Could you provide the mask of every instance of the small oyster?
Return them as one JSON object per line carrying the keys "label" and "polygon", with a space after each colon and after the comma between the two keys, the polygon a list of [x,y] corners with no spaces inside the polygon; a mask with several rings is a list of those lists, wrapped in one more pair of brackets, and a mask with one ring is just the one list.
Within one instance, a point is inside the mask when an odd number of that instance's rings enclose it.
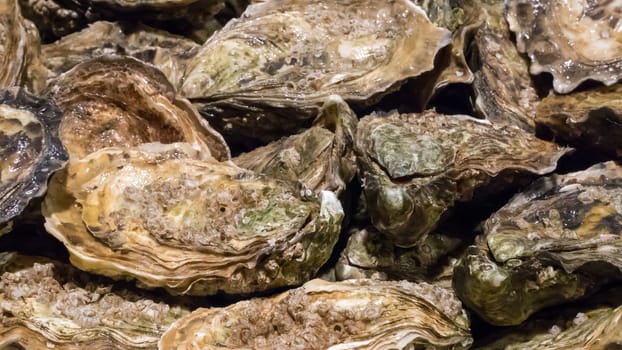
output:
{"label": "small oyster", "polygon": [[77,65],[69,71],[61,75],[50,87],[48,93],[63,111],[64,115],[60,128],[60,136],[71,157],[83,158],[88,154],[101,148],[114,146],[127,147],[152,142],[172,143],[177,142],[186,142],[191,143],[206,156],[210,155],[220,160],[227,160],[230,156],[228,147],[220,135],[209,127],[187,100],[175,95],[175,91],[162,72],[155,68],[131,57],[119,57],[114,56],[95,58]]}
{"label": "small oyster", "polygon": [[221,291],[238,294],[260,291],[282,286],[297,285],[309,280],[327,260],[338,237],[343,214],[340,203],[331,192],[323,191],[319,198],[310,193],[302,195],[292,183],[253,174],[228,163],[189,158],[194,150],[187,145],[148,144],[132,149],[108,148],[93,153],[81,160],[71,160],[66,173],[54,176],[43,204],[47,230],[67,246],[73,264],[81,269],[116,278],[136,278],[146,287],[163,287],[175,294],[208,295]]}
{"label": "small oyster", "polygon": [[0,287],[0,347],[4,349],[13,346],[19,346],[28,349],[147,349],[155,349],[161,336],[174,321],[188,314],[187,310],[152,300],[128,291],[113,289],[111,285],[102,284],[69,266],[43,258],[23,256],[13,253],[0,253],[1,266]]}
{"label": "small oyster", "polygon": [[524,192],[515,196],[510,202],[487,220],[484,227],[485,233],[478,247],[470,247],[467,255],[454,272],[454,287],[463,301],[490,323],[501,325],[512,325],[519,324],[535,311],[547,306],[556,305],[585,296],[611,280],[622,278],[622,240],[619,233],[622,228],[622,207],[619,202],[622,191],[622,167],[611,162],[596,165],[586,170],[565,175],[556,175],[536,181]]}
{"label": "small oyster", "polygon": [[102,21],[98,21],[79,32],[68,35],[55,42],[42,47],[42,60],[48,71],[48,80],[52,79],[82,62],[98,56],[125,55],[134,57],[155,66],[164,73],[168,79],[174,86],[179,87],[186,63],[198,50],[199,45],[188,39],[143,25]]}
{"label": "small oyster", "polygon": [[372,103],[382,95],[397,88],[407,79],[432,70],[436,52],[450,43],[450,33],[430,22],[424,12],[408,0],[386,1],[362,0],[358,1],[278,0],[250,5],[240,19],[231,21],[220,31],[206,42],[187,68],[181,90],[185,97],[198,104],[201,113],[225,136],[272,141],[287,132],[298,131],[317,115],[322,104],[329,95],[336,94],[348,102],[363,104]]}
{"label": "small oyster", "polygon": [[67,155],[58,136],[58,129],[62,114],[52,102],[34,96],[19,88],[12,88],[0,91],[0,231],[6,231],[10,229],[8,221],[20,214],[26,207],[32,198],[41,196],[46,192],[48,178],[51,174],[62,167],[67,159]]}
{"label": "small oyster", "polygon": [[276,141],[234,158],[233,162],[243,168],[275,177],[293,181],[300,181],[313,191],[329,190],[339,195],[354,176],[356,172],[356,158],[354,152],[354,135],[356,131],[357,117],[339,96],[330,96],[324,105],[313,126],[299,134]]}
{"label": "small oyster", "polygon": [[622,8],[619,1],[601,1],[579,0],[573,1],[551,0],[508,0],[506,6],[506,16],[510,29],[516,33],[516,40],[518,49],[529,56],[532,62],[530,70],[533,75],[547,72],[553,74],[553,85],[556,92],[567,93],[573,90],[582,82],[588,79],[600,81],[608,85],[615,83],[622,77],[622,25],[620,12]]}
{"label": "small oyster", "polygon": [[322,349],[408,349],[422,347],[433,349],[467,349],[472,343],[469,331],[469,322],[465,312],[451,291],[423,283],[393,282],[358,280],[331,283],[320,280],[312,280],[301,287],[270,298],[242,301],[224,308],[199,309],[176,322],[164,335],[159,343],[160,349]]}
{"label": "small oyster", "polygon": [[436,228],[442,215],[457,202],[470,200],[475,190],[488,184],[493,179],[522,174],[544,174],[554,170],[558,159],[569,150],[538,139],[517,128],[492,126],[489,122],[465,116],[445,116],[430,110],[419,114],[402,114],[394,113],[386,116],[374,115],[367,116],[359,122],[356,138],[356,148],[367,206],[373,225],[382,232],[389,235],[397,246],[410,247],[415,245]]}
{"label": "small oyster", "polygon": [[552,94],[541,101],[537,109],[536,120],[537,124],[552,133],[556,140],[570,144],[577,147],[602,152],[612,157],[618,158],[622,157],[622,129],[620,125],[622,121],[622,83],[611,86],[600,87],[586,91],[576,92],[566,95],[558,95]]}
{"label": "small oyster", "polygon": [[481,3],[486,15],[486,20],[475,36],[473,43],[475,48],[473,64],[476,68],[473,88],[476,98],[474,107],[478,113],[495,124],[515,126],[533,133],[534,127],[535,109],[538,103],[538,96],[529,72],[528,63],[520,54],[511,38],[510,32],[503,13],[504,7],[504,0],[489,0]]}

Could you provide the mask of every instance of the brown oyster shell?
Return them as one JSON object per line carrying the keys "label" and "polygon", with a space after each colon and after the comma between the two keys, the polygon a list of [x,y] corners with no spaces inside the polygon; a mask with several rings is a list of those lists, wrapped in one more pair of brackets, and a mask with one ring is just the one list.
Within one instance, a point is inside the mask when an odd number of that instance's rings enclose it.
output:
{"label": "brown oyster shell", "polygon": [[424,346],[436,349],[467,349],[471,344],[468,319],[465,312],[451,291],[423,283],[417,284],[407,282],[358,280],[331,283],[315,279],[300,287],[270,298],[242,301],[225,308],[198,309],[175,323],[164,335],[159,343],[160,349],[315,349],[409,349]]}
{"label": "brown oyster shell", "polygon": [[198,105],[200,111],[223,135],[244,140],[248,138],[271,142],[285,133],[298,131],[315,117],[326,98],[332,94],[340,95],[348,103],[370,104],[383,95],[399,87],[406,79],[418,76],[432,69],[436,52],[450,43],[450,33],[430,22],[424,12],[408,0],[386,1],[365,0],[353,2],[337,2],[290,0],[277,0],[250,5],[239,19],[230,21],[224,28],[206,42],[187,68],[181,93]]}
{"label": "brown oyster shell", "polygon": [[545,174],[554,170],[558,159],[569,150],[541,140],[517,128],[493,126],[490,122],[465,116],[448,116],[429,111],[418,114],[404,114],[394,113],[384,116],[373,114],[362,119],[357,126],[356,149],[367,207],[373,226],[390,237],[397,246],[410,247],[415,245],[436,228],[443,214],[457,202],[471,200],[474,192],[487,185],[494,179],[521,174]]}
{"label": "brown oyster shell", "polygon": [[1,265],[0,270],[0,309],[3,313],[0,317],[0,348],[5,349],[13,347],[31,349],[59,349],[63,350],[94,349],[155,349],[158,341],[163,333],[176,320],[190,313],[185,309],[152,300],[147,297],[125,290],[115,289],[108,283],[80,272],[70,266],[44,258],[27,256],[3,252],[0,256]]}
{"label": "brown oyster shell", "polygon": [[60,136],[71,157],[82,158],[92,152],[102,148],[115,146],[126,147],[152,142],[172,143],[179,142],[190,143],[206,157],[212,156],[220,160],[227,160],[230,156],[228,147],[220,135],[206,123],[188,101],[176,95],[174,87],[170,84],[162,72],[152,66],[130,57],[111,56],[95,58],[77,65],[57,78],[47,92],[65,113],[60,128]]}
{"label": "brown oyster shell", "polygon": [[48,81],[78,64],[98,56],[123,55],[131,56],[153,65],[163,72],[173,86],[179,87],[186,63],[196,52],[199,45],[186,38],[140,24],[98,21],[79,32],[68,35],[55,42],[42,47],[42,62],[48,70]]}
{"label": "brown oyster shell", "polygon": [[71,161],[66,173],[53,177],[43,207],[47,230],[68,248],[72,264],[84,270],[117,278],[133,278],[146,287],[163,287],[174,294],[209,295],[222,291],[233,294],[243,294],[303,283],[311,278],[328,258],[339,234],[343,213],[340,203],[332,193],[324,191],[318,198],[310,193],[304,195],[291,183],[259,176],[226,162],[193,158],[194,150],[186,144],[148,144],[132,149],[108,148],[93,153],[83,159]]}
{"label": "brown oyster shell", "polygon": [[354,153],[354,137],[356,130],[357,118],[346,103],[338,96],[330,96],[324,105],[313,126],[299,134],[273,142],[266,146],[257,148],[232,159],[234,163],[243,168],[278,178],[294,181],[300,181],[309,188],[317,192],[324,190],[331,191],[338,195],[343,191],[356,173],[356,157]]}
{"label": "brown oyster shell", "polygon": [[510,29],[516,33],[517,48],[531,58],[531,74],[546,72],[553,74],[553,85],[556,92],[567,93],[573,90],[584,81],[590,79],[602,82],[608,86],[616,82],[622,77],[622,25],[620,12],[622,7],[618,1],[599,1],[579,0],[573,1],[551,0],[507,0],[506,5],[506,16]]}

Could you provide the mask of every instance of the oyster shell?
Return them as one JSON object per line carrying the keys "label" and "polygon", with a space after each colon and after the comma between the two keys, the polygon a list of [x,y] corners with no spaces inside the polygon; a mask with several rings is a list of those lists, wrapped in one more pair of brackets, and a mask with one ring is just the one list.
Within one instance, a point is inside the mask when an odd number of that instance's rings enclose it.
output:
{"label": "oyster shell", "polygon": [[185,142],[192,143],[196,149],[201,151],[205,157],[212,156],[220,160],[227,160],[230,156],[228,147],[220,135],[209,127],[187,100],[175,95],[175,89],[158,69],[130,57],[114,57],[99,57],[79,64],[59,77],[50,87],[48,93],[63,111],[64,115],[60,128],[60,136],[71,157],[83,158],[88,154],[101,148],[115,146],[125,147],[152,142],[172,143],[177,142]]}
{"label": "oyster shell", "polygon": [[179,87],[186,63],[198,50],[199,45],[188,39],[178,36],[140,24],[134,24],[102,21],[98,21],[79,32],[68,35],[55,42],[42,47],[42,62],[48,70],[48,81],[82,62],[98,56],[125,55],[134,57],[153,65],[163,72],[173,86]]}
{"label": "oyster shell", "polygon": [[542,100],[537,108],[536,121],[538,125],[551,133],[557,140],[577,147],[601,152],[611,157],[622,158],[622,129],[620,125],[622,121],[622,83],[607,87],[599,87],[591,90],[576,92],[566,95],[558,95],[552,94]]}
{"label": "oyster shell", "polygon": [[473,88],[476,98],[474,107],[478,113],[495,124],[515,126],[533,133],[534,127],[535,109],[539,100],[534,84],[529,73],[528,63],[520,54],[511,38],[510,32],[504,17],[504,0],[481,1],[481,6],[485,10],[486,20],[480,28],[474,38],[473,44],[475,48],[474,56],[475,76],[473,84]]}
{"label": "oyster shell", "polygon": [[233,159],[234,163],[243,168],[274,177],[294,181],[300,181],[313,191],[329,190],[339,195],[356,174],[356,157],[354,153],[354,136],[358,119],[345,102],[338,96],[330,96],[324,105],[313,126],[299,134],[273,142],[268,145],[241,155]]}
{"label": "oyster shell", "polygon": [[465,259],[454,271],[454,287],[463,301],[490,323],[501,325],[513,325],[521,323],[532,313],[547,306],[556,305],[585,296],[609,281],[622,278],[622,240],[619,234],[622,224],[622,206],[618,203],[622,192],[622,168],[612,162],[598,164],[586,170],[565,175],[556,175],[536,181],[524,192],[515,196],[510,202],[487,220],[484,227],[484,235],[478,247],[471,247]]}
{"label": "oyster shell", "polygon": [[622,27],[620,12],[622,8],[619,1],[597,1],[581,0],[573,1],[551,0],[508,0],[506,6],[506,16],[510,29],[516,33],[516,47],[531,58],[531,74],[546,72],[553,74],[553,85],[556,92],[567,93],[573,90],[582,82],[589,79],[600,81],[607,85],[617,82],[622,76]]}
{"label": "oyster shell", "polygon": [[156,348],[157,343],[163,333],[173,322],[189,313],[183,308],[154,301],[131,292],[118,289],[95,280],[69,266],[43,258],[25,256],[12,253],[0,253],[0,273],[0,309],[3,313],[0,317],[0,347],[4,349],[13,346],[20,346],[29,349],[135,349]]}
{"label": "oyster shell", "polygon": [[410,247],[415,245],[436,228],[442,215],[457,202],[471,200],[474,191],[490,183],[492,179],[522,174],[545,174],[554,170],[558,159],[569,150],[538,139],[520,129],[494,126],[488,122],[465,116],[445,116],[430,110],[419,114],[392,114],[385,116],[372,114],[359,121],[356,138],[356,149],[367,207],[373,225],[382,232],[388,235],[397,246]]}
{"label": "oyster shell", "polygon": [[327,2],[323,1],[277,0],[250,5],[240,19],[231,21],[220,31],[209,39],[189,64],[184,76],[181,93],[198,105],[200,111],[223,135],[244,140],[248,138],[270,142],[285,133],[299,130],[317,115],[322,104],[330,94],[339,95],[349,103],[368,104],[402,84],[404,80],[432,70],[436,52],[450,43],[450,33],[430,22],[422,10],[407,0],[400,0],[388,2],[368,0]]}
{"label": "oyster shell", "polygon": [[192,159],[193,149],[183,145],[147,144],[135,149],[108,148],[93,153],[81,160],[71,160],[66,173],[53,177],[43,207],[47,230],[66,245],[70,253],[71,262],[80,269],[116,278],[134,278],[146,287],[163,287],[174,294],[209,295],[220,291],[236,294],[250,293],[283,286],[300,284],[310,279],[327,260],[338,237],[343,214],[340,203],[331,192],[323,191],[319,198],[309,192],[303,195],[291,183],[254,174],[229,163]]}
{"label": "oyster shell", "polygon": [[451,291],[423,283],[393,282],[358,280],[331,283],[320,280],[312,280],[301,287],[270,298],[242,301],[225,308],[199,309],[176,322],[164,335],[159,343],[160,349],[330,349],[406,349],[415,348],[419,345],[435,349],[467,349],[472,343],[469,331],[469,322],[465,312]]}
{"label": "oyster shell", "polygon": [[62,167],[67,159],[67,154],[58,136],[58,130],[62,115],[58,108],[50,101],[38,98],[30,94],[21,88],[14,88],[0,90],[0,231],[11,230],[8,221],[20,214],[26,207],[32,198],[42,196],[46,191],[48,177],[54,172]]}

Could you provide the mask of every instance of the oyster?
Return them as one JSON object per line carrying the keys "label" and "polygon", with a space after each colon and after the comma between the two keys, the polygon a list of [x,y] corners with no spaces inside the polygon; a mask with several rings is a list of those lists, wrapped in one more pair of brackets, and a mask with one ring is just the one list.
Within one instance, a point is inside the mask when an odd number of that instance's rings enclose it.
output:
{"label": "oyster", "polygon": [[386,1],[361,0],[357,1],[326,1],[278,0],[250,5],[240,19],[231,21],[220,31],[208,40],[187,67],[181,93],[199,106],[200,111],[216,129],[233,139],[271,141],[288,132],[296,131],[309,124],[316,115],[325,99],[332,94],[339,95],[349,103],[368,104],[400,86],[406,79],[418,76],[432,69],[436,53],[451,42],[450,33],[430,22],[424,12],[408,0]]}
{"label": "oyster", "polygon": [[504,5],[503,0],[489,0],[481,3],[486,15],[486,19],[474,38],[473,44],[475,48],[473,58],[475,69],[473,87],[476,99],[474,107],[478,113],[495,124],[515,126],[533,133],[534,128],[535,108],[538,102],[538,96],[529,72],[528,64],[518,51],[511,37],[508,26],[503,15]]}
{"label": "oyster", "polygon": [[47,230],[67,246],[72,264],[84,270],[116,278],[135,278],[148,287],[163,287],[174,294],[209,295],[220,291],[239,294],[261,291],[277,287],[300,284],[311,278],[329,257],[339,234],[343,213],[340,203],[331,192],[323,191],[318,198],[311,193],[302,194],[292,183],[260,176],[227,163],[192,158],[193,149],[185,145],[148,144],[132,149],[108,148],[93,153],[83,159],[70,162],[66,173],[53,177],[48,194],[43,204]]}
{"label": "oyster", "polygon": [[410,247],[415,245],[436,228],[442,215],[457,202],[470,200],[476,190],[488,184],[494,179],[504,180],[509,176],[524,174],[544,174],[554,170],[558,159],[569,150],[538,139],[517,128],[492,126],[489,122],[465,116],[445,116],[430,110],[420,114],[393,114],[382,116],[373,114],[362,119],[358,125],[355,148],[358,157],[363,188],[371,221],[376,228],[389,236],[398,247]]}
{"label": "oyster", "polygon": [[182,308],[151,300],[140,295],[113,287],[91,278],[67,265],[42,258],[25,256],[12,253],[0,253],[1,266],[0,287],[0,347],[4,349],[11,346],[19,346],[29,349],[135,349],[156,348],[158,341],[165,330],[176,320],[187,315],[188,311]]}
{"label": "oyster", "polygon": [[58,136],[58,129],[62,114],[52,102],[35,97],[22,89],[16,87],[0,91],[0,232],[10,230],[9,221],[21,213],[26,207],[32,198],[42,196],[46,191],[48,177],[54,172],[62,167],[67,159],[67,154]]}
{"label": "oyster", "polygon": [[83,158],[88,154],[101,148],[115,146],[125,147],[152,142],[172,143],[177,142],[190,142],[207,157],[211,155],[220,160],[227,160],[230,156],[228,147],[220,135],[209,127],[187,100],[175,95],[175,89],[158,69],[130,57],[114,57],[95,58],[77,65],[69,71],[61,75],[51,86],[48,93],[65,113],[60,128],[60,136],[71,157]]}
{"label": "oyster", "polygon": [[622,129],[620,125],[622,121],[622,84],[616,84],[612,86],[599,87],[591,90],[576,92],[566,95],[557,95],[553,94],[543,99],[538,106],[536,118],[537,125],[550,132],[556,140],[570,144],[577,147],[601,152],[611,157],[622,158]]}
{"label": "oyster", "polygon": [[98,21],[79,32],[68,35],[55,42],[42,47],[42,62],[48,70],[48,80],[52,79],[82,62],[98,56],[125,55],[132,56],[155,66],[164,73],[173,86],[179,87],[186,63],[196,52],[199,45],[188,39],[143,25],[102,21]]}
{"label": "oyster", "polygon": [[472,343],[469,331],[469,322],[465,312],[451,291],[423,283],[393,282],[358,280],[331,283],[320,280],[313,280],[297,289],[291,290],[271,298],[242,301],[224,308],[199,309],[176,322],[164,335],[159,343],[160,349],[361,349],[411,349],[420,346],[432,349],[467,349]]}
{"label": "oyster", "polygon": [[586,170],[565,175],[556,175],[536,181],[524,192],[515,196],[510,202],[487,220],[484,226],[484,235],[478,247],[471,247],[462,262],[454,271],[454,287],[463,301],[490,323],[501,325],[513,325],[521,323],[532,313],[546,306],[556,305],[588,295],[607,282],[622,278],[622,240],[619,233],[622,228],[622,207],[619,202],[622,191],[622,168],[612,162],[598,164]]}
{"label": "oyster", "polygon": [[553,85],[556,92],[567,93],[573,90],[582,82],[589,79],[600,81],[607,85],[617,82],[622,76],[622,25],[620,12],[622,8],[619,1],[597,1],[581,0],[573,1],[551,0],[507,0],[506,16],[510,29],[516,33],[516,47],[531,58],[531,74],[546,72],[553,74]]}
{"label": "oyster", "polygon": [[356,131],[357,118],[344,101],[338,96],[330,96],[324,105],[313,126],[299,134],[276,141],[234,158],[233,162],[243,168],[275,177],[293,181],[300,181],[315,191],[327,190],[332,191],[339,195],[354,176],[356,172],[356,158],[354,152],[354,135]]}

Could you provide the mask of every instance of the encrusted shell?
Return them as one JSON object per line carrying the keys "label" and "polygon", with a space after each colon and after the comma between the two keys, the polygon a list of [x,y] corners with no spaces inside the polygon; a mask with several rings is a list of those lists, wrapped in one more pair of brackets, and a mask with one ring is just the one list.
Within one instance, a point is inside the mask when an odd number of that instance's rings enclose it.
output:
{"label": "encrusted shell", "polygon": [[60,128],[60,136],[71,157],[82,158],[92,152],[102,148],[115,146],[126,147],[152,142],[172,143],[179,142],[190,143],[206,157],[211,156],[220,160],[227,160],[230,156],[229,149],[222,137],[206,123],[188,101],[176,95],[175,90],[161,71],[134,58],[122,56],[98,57],[80,64],[58,77],[49,88],[48,94],[65,113]]}
{"label": "encrusted shell", "polygon": [[148,287],[163,287],[175,294],[208,295],[221,291],[234,294],[257,292],[283,286],[297,285],[309,280],[328,259],[339,235],[343,213],[340,203],[331,192],[323,191],[318,198],[311,193],[303,193],[292,183],[257,175],[228,163],[192,158],[193,150],[186,145],[147,144],[133,149],[108,148],[93,153],[83,159],[71,161],[66,172],[53,177],[43,207],[47,230],[69,248],[72,263],[80,269],[117,278],[133,278]]}
{"label": "encrusted shell", "polygon": [[420,8],[407,0],[385,1],[365,0],[353,2],[339,1],[276,0],[250,5],[239,19],[230,21],[223,29],[209,39],[187,67],[181,93],[198,105],[200,111],[223,135],[241,139],[249,138],[270,141],[288,132],[296,131],[310,123],[327,97],[332,94],[340,95],[348,103],[370,104],[382,95],[399,87],[406,80],[433,69],[436,52],[451,42],[450,32],[434,25]]}
{"label": "encrusted shell", "polygon": [[326,349],[330,350],[359,349],[411,349],[419,346],[437,349],[467,349],[472,343],[469,331],[469,322],[465,312],[451,291],[423,283],[417,284],[407,282],[358,280],[331,283],[320,280],[313,280],[300,287],[270,298],[242,301],[224,308],[199,309],[176,322],[164,335],[159,343],[160,349],[206,349]]}

